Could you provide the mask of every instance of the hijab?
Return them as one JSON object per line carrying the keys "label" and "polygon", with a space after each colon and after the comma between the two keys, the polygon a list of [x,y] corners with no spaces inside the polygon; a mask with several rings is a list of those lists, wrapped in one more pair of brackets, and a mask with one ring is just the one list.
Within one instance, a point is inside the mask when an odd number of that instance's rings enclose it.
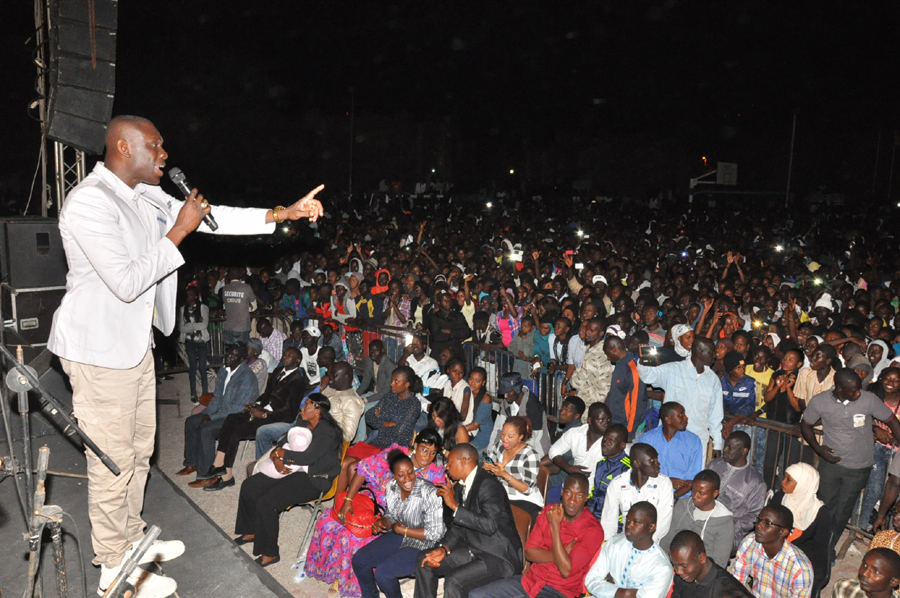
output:
{"label": "hijab", "polygon": [[683,347],[679,340],[680,337],[693,329],[686,324],[677,324],[672,327],[672,332],[671,334],[675,351],[680,357],[685,358],[690,355],[691,351]]}
{"label": "hijab", "polygon": [[805,463],[797,463],[788,467],[785,472],[797,482],[794,491],[790,494],[785,494],[781,504],[788,508],[794,516],[794,527],[802,531],[807,529],[813,522],[824,503],[816,497],[819,486],[819,474],[813,466]]}
{"label": "hijab", "polygon": [[[387,292],[390,282],[390,272],[386,269],[380,269],[375,272],[375,283],[370,290],[373,295],[381,294]],[[378,279],[381,273],[384,273],[388,275],[388,285],[383,286],[379,285]]]}
{"label": "hijab", "polygon": [[885,368],[889,366],[890,362],[888,355],[888,345],[883,340],[877,340],[872,342],[869,346],[878,345],[882,348],[882,355],[880,361],[875,364],[874,367],[873,380],[877,381]]}

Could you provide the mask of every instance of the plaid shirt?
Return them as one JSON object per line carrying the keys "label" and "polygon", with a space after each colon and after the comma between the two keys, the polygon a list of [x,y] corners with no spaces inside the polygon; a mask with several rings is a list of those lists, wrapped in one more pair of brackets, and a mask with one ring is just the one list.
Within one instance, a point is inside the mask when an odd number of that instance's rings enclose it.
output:
{"label": "plaid shirt", "polygon": [[[518,480],[524,482],[528,487],[526,492],[522,493],[515,489],[505,480],[501,478],[497,478],[503,486],[510,501],[518,500],[530,502],[543,507],[544,503],[536,484],[540,463],[540,458],[537,452],[529,445],[525,445],[504,467],[505,471]],[[503,447],[501,442],[490,449],[489,456],[498,464],[503,463]]]}
{"label": "plaid shirt", "polygon": [[[867,598],[866,594],[860,587],[858,579],[844,579],[835,583],[832,592],[832,598]],[[893,590],[890,598],[900,598],[900,590]]]}
{"label": "plaid shirt", "polygon": [[811,563],[806,556],[789,542],[785,541],[782,548],[774,558],[769,559],[762,545],[757,542],[752,532],[742,542],[735,557],[733,575],[743,584],[749,576],[754,579],[752,593],[759,598],[810,598],[813,584],[813,575]]}
{"label": "plaid shirt", "polygon": [[400,548],[411,547],[421,550],[432,548],[443,537],[445,530],[443,519],[443,503],[441,498],[437,496],[435,486],[429,481],[417,478],[410,494],[406,499],[402,500],[399,487],[396,481],[392,479],[388,484],[385,495],[386,507],[385,516],[394,523],[400,523],[412,529],[424,528],[425,540],[410,537],[404,538]]}

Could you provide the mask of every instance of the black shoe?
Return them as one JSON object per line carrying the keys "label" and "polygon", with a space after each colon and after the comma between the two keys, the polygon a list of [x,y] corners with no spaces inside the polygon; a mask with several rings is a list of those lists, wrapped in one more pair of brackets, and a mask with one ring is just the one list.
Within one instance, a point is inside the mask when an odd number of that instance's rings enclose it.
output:
{"label": "black shoe", "polygon": [[242,535],[238,537],[233,539],[233,540],[238,546],[243,545],[254,542],[256,538],[247,540],[248,539],[244,539],[244,535]]}
{"label": "black shoe", "polygon": [[220,477],[216,481],[216,482],[209,486],[203,488],[204,491],[218,491],[228,487],[235,486],[236,482],[235,478],[233,477],[227,481]]}
{"label": "black shoe", "polygon": [[213,477],[214,476],[222,476],[226,475],[227,471],[226,472],[226,468],[223,464],[223,466],[217,467],[212,467],[210,471]]}
{"label": "black shoe", "polygon": [[196,395],[192,395],[190,398],[191,403],[195,404],[199,404],[199,399]]}
{"label": "black shoe", "polygon": [[259,564],[263,567],[267,567],[275,564],[279,562],[280,562],[280,555],[273,560],[265,564],[263,564],[262,560],[262,556],[259,557],[255,559],[255,562]]}

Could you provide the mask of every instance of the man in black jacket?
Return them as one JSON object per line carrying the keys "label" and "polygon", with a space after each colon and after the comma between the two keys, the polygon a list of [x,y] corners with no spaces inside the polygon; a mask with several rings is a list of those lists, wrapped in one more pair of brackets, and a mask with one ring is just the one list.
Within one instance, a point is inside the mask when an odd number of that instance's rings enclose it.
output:
{"label": "man in black jacket", "polygon": [[242,440],[254,440],[257,429],[268,424],[289,422],[293,420],[299,409],[305,386],[305,378],[303,372],[299,369],[300,353],[296,348],[289,348],[284,352],[281,365],[270,374],[266,386],[266,390],[255,403],[251,404],[241,413],[232,414],[227,417],[219,433],[216,457],[213,467],[214,481],[203,488],[207,491],[217,491],[235,484],[232,470],[237,454],[239,445]]}
{"label": "man in black jacket", "polygon": [[703,541],[698,534],[689,530],[683,530],[672,539],[670,559],[675,569],[674,586],[671,598],[717,598],[727,591],[749,598],[753,595],[736,579],[723,568],[707,557]]}
{"label": "man in black jacket", "polygon": [[452,523],[437,548],[420,552],[417,560],[415,598],[435,598],[437,594],[438,578],[445,577],[444,598],[466,598],[471,590],[521,572],[522,568],[522,546],[518,535],[506,492],[496,478],[479,467],[477,451],[468,442],[455,446],[448,457],[447,474],[457,483],[438,484],[437,494],[443,498],[445,505],[453,512]]}
{"label": "man in black jacket", "polygon": [[451,348],[457,357],[464,357],[461,342],[471,336],[471,330],[462,312],[453,310],[453,299],[449,294],[444,293],[438,298],[436,308],[432,314],[429,329],[432,338],[431,347],[431,354],[436,360],[444,348]]}

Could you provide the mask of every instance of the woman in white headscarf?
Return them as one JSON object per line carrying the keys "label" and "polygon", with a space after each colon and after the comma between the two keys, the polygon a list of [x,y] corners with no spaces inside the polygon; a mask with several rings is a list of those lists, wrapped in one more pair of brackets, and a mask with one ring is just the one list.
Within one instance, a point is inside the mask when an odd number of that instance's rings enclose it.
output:
{"label": "woman in white headscarf", "polygon": [[770,504],[786,506],[792,513],[794,518],[794,527],[787,539],[796,547],[803,551],[812,564],[814,577],[812,597],[818,597],[830,570],[830,514],[826,506],[816,496],[819,486],[819,474],[813,466],[805,463],[795,463],[787,468],[781,483],[782,490],[774,495]]}
{"label": "woman in white headscarf", "polygon": [[886,342],[880,340],[876,340],[869,344],[867,351],[867,356],[874,370],[872,381],[878,381],[882,372],[891,362],[888,355],[889,351]]}
{"label": "woman in white headscarf", "polygon": [[679,357],[686,358],[690,355],[692,348],[694,337],[694,330],[686,324],[676,324],[672,329],[671,334],[675,350]]}

